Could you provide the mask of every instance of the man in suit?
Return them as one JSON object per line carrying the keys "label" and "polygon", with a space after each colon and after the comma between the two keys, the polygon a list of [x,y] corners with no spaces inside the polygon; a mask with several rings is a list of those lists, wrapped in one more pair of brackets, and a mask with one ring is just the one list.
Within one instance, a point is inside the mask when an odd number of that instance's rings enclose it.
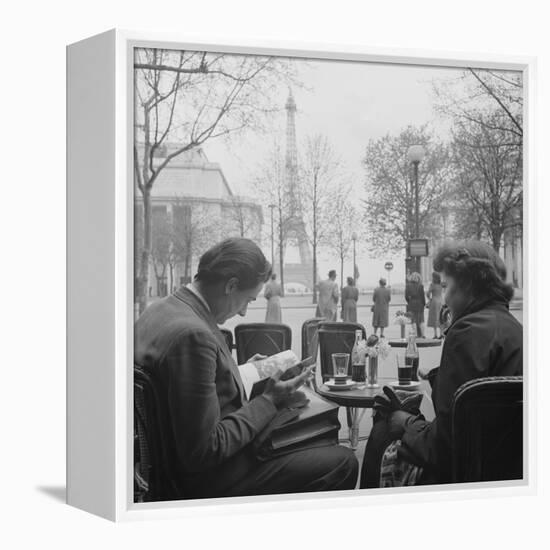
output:
{"label": "man in suit", "polygon": [[336,270],[331,270],[328,274],[328,279],[324,281],[319,282],[318,289],[319,289],[318,304],[317,310],[320,317],[324,317],[328,321],[337,321],[337,306],[339,298],[339,291],[337,283],[335,282],[336,276]]}
{"label": "man in suit", "polygon": [[135,324],[135,363],[145,369],[153,377],[161,403],[160,415],[167,449],[167,466],[175,478],[182,498],[198,498],[348,489],[355,488],[358,467],[356,458],[348,449],[335,445],[293,452],[278,458],[262,461],[257,458],[254,442],[259,434],[289,401],[309,376],[309,371],[286,382],[275,378],[270,380],[263,394],[250,401],[246,399],[239,372],[218,326],[236,314],[244,316],[249,303],[255,299],[270,275],[271,267],[258,247],[249,239],[226,239],[202,255],[193,283],[181,288],[173,295],[152,303]]}

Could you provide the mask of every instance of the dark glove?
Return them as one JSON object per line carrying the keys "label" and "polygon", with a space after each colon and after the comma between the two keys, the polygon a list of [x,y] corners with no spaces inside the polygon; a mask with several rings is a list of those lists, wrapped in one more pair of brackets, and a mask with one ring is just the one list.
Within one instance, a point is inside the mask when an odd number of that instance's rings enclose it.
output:
{"label": "dark glove", "polygon": [[386,418],[392,413],[396,411],[404,411],[410,414],[416,415],[420,414],[420,406],[423,396],[420,392],[415,392],[398,390],[396,391],[385,385],[383,388],[384,395],[375,395],[373,408],[376,414]]}

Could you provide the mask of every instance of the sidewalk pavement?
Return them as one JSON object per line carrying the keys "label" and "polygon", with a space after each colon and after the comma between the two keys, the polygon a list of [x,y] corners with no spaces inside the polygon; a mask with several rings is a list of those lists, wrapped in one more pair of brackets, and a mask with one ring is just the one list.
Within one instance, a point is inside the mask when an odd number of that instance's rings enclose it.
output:
{"label": "sidewalk pavement", "polygon": [[[316,304],[312,304],[312,295],[288,295],[281,299],[281,307],[284,309],[316,309]],[[371,295],[360,295],[357,308],[370,308],[372,306]],[[515,296],[510,303],[510,310],[523,310],[523,296]],[[406,303],[403,295],[392,296],[391,307],[406,308]],[[249,309],[266,309],[265,301],[260,295],[257,300],[249,305]]]}

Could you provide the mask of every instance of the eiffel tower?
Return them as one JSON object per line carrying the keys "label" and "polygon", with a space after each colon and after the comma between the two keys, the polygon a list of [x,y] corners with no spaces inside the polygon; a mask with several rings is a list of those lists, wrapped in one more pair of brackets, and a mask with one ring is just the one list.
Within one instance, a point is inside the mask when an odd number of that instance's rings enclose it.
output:
{"label": "eiffel tower", "polygon": [[312,256],[306,232],[298,186],[298,168],[295,120],[296,104],[291,89],[289,95],[285,105],[287,113],[286,144],[285,173],[285,180],[287,196],[289,202],[288,217],[286,225],[287,245],[290,249],[293,246],[298,248],[299,257],[300,261],[295,263],[285,262],[284,269],[284,277],[285,283],[300,283],[311,289],[313,288],[313,265]]}

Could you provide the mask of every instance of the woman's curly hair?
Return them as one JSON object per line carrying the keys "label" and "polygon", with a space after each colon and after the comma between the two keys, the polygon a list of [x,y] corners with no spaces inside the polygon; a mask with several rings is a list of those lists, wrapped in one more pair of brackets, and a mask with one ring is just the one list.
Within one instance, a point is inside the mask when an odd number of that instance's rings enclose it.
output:
{"label": "woman's curly hair", "polygon": [[475,300],[494,299],[509,303],[514,293],[512,285],[506,283],[506,266],[495,250],[488,245],[478,241],[470,241],[463,245],[453,244],[446,244],[439,248],[433,261],[434,270],[452,276],[460,288],[471,295]]}

